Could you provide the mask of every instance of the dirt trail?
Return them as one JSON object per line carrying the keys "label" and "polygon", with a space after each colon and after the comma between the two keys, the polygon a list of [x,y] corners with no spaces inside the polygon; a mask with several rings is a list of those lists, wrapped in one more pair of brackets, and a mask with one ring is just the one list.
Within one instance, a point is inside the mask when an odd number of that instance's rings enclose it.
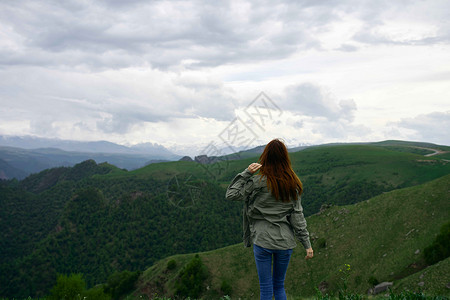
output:
{"label": "dirt trail", "polygon": [[423,149],[431,151],[435,151],[434,152],[429,154],[423,155],[427,157],[428,157],[436,155],[441,154],[447,153],[447,151],[443,151],[438,149],[423,147],[415,146],[410,146],[413,148]]}

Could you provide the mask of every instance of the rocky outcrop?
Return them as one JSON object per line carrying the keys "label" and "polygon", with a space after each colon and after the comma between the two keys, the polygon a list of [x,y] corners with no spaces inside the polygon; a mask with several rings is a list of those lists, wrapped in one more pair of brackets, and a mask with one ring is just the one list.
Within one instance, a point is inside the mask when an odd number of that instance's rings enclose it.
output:
{"label": "rocky outcrop", "polygon": [[219,162],[228,160],[228,158],[213,156],[209,157],[206,155],[198,155],[200,156],[195,156],[194,160],[199,163],[202,164],[211,164]]}
{"label": "rocky outcrop", "polygon": [[375,295],[388,290],[393,284],[393,282],[383,282],[375,286],[371,289],[369,290],[369,294]]}
{"label": "rocky outcrop", "polygon": [[204,164],[208,164],[210,162],[210,158],[206,155],[198,155],[200,156],[195,156],[194,160],[199,163]]}
{"label": "rocky outcrop", "polygon": [[185,156],[180,159],[178,160],[181,161],[193,161],[191,157],[187,156]]}

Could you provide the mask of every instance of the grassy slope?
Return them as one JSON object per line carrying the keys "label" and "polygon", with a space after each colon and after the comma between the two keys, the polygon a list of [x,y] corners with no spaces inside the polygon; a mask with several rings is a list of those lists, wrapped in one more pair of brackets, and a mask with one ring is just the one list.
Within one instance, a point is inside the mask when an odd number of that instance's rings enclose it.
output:
{"label": "grassy slope", "polygon": [[[403,290],[419,290],[423,291],[427,295],[433,294],[440,295],[450,295],[450,290],[445,286],[450,283],[449,273],[450,271],[450,257],[433,265],[427,268],[405,278],[399,281],[394,288],[394,292],[400,292]],[[423,286],[421,288],[418,284],[423,282]]]}
{"label": "grassy slope", "polygon": [[[396,185],[413,185],[425,182],[444,175],[450,173],[450,166],[438,159],[431,157],[424,158],[422,155],[393,151],[382,147],[366,145],[351,145],[349,146],[334,146],[315,148],[311,148],[295,153],[291,154],[293,166],[301,177],[301,174],[310,175],[326,173],[324,180],[328,184],[334,184],[337,180],[359,173],[358,178],[363,179],[374,179],[381,183]],[[428,163],[423,161],[428,159]],[[328,170],[323,168],[328,166]]]}
{"label": "grassy slope", "polygon": [[[291,154],[294,168],[305,184],[305,192],[303,198],[305,212],[315,212],[311,207],[316,204],[316,212],[323,201],[338,200],[347,203],[351,192],[357,201],[368,199],[360,196],[359,190],[348,189],[353,183],[359,188],[366,185],[361,180],[365,179],[369,182],[377,181],[377,191],[382,192],[390,189],[405,186],[419,184],[446,174],[450,174],[450,163],[434,158],[425,158],[420,155],[388,150],[380,146],[362,145],[329,145],[307,149]],[[104,190],[105,195],[109,199],[117,200],[135,192],[153,191],[160,193],[160,199],[167,199],[166,193],[168,180],[173,178],[174,174],[187,173],[204,180],[213,180],[206,171],[212,166],[203,166],[193,162],[181,161],[155,164],[130,172],[115,168],[109,174],[92,176],[84,178],[75,167],[71,172],[70,178],[81,179],[82,186],[93,186]],[[43,199],[55,199],[46,204],[53,206],[57,204],[63,206],[73,192],[73,186],[66,181],[60,182],[48,189],[52,177],[43,176],[31,185],[47,187],[39,196]],[[242,171],[251,162],[257,160],[257,155],[246,159],[221,162],[220,166],[221,172],[217,178],[220,185],[225,188],[236,173]],[[189,218],[199,222],[203,228],[217,227],[217,221],[213,225],[203,222],[201,217]],[[195,235],[202,239],[197,225],[181,225],[190,230],[195,230]],[[223,196],[224,192],[217,189],[217,199]],[[167,255],[180,252],[173,247],[173,252],[163,254]],[[33,181],[33,175],[21,184]],[[222,203],[232,211],[232,204]],[[229,225],[241,230],[238,223]],[[200,243],[208,244],[208,240],[204,239]],[[204,200],[212,199],[206,196]],[[53,212],[60,211],[53,208]],[[238,209],[235,214],[240,214]],[[135,234],[134,229],[130,234]],[[213,186],[217,182],[211,182]],[[56,218],[46,217],[55,220]]]}
{"label": "grassy slope", "polygon": [[[355,205],[340,207],[336,206],[308,218],[308,227],[311,234],[316,240],[313,244],[315,248],[315,259],[308,261],[303,260],[305,252],[300,246],[295,249],[289,268],[286,280],[286,290],[291,300],[314,295],[314,288],[324,281],[328,283],[328,291],[336,290],[341,282],[339,269],[345,264],[352,265],[348,281],[350,290],[365,293],[370,286],[368,282],[369,276],[374,276],[380,281],[395,280],[394,288],[415,287],[416,273],[401,281],[395,281],[396,277],[407,276],[412,272],[411,264],[416,263],[420,264],[421,254],[415,254],[417,248],[421,251],[430,244],[439,231],[440,226],[450,218],[450,174],[443,177],[425,184],[386,193]],[[258,279],[251,249],[239,244],[199,254],[211,273],[208,282],[209,289],[205,295],[206,298],[214,298],[220,295],[220,286],[223,280],[228,281],[233,288],[232,296],[251,299],[259,297]],[[172,295],[177,273],[194,254],[167,257],[145,271],[140,281],[137,293],[154,293]],[[448,271],[448,260],[427,268],[425,278],[432,278],[441,272]],[[443,282],[434,280],[435,285],[425,285],[430,293],[448,293]],[[177,260],[177,269],[170,271],[166,270],[167,261],[171,259]],[[317,237],[326,239],[326,248],[318,248]]]}
{"label": "grassy slope", "polygon": [[[431,157],[425,159],[422,155],[393,151],[382,147],[366,145],[345,145],[341,146],[329,146],[313,147],[290,154],[293,166],[299,177],[326,173],[327,183],[332,183],[337,180],[358,172],[365,178],[372,178],[375,174],[378,181],[393,184],[410,184],[406,182],[413,180],[410,185],[425,182],[450,172],[450,166],[441,167],[446,163],[438,159]],[[202,166],[194,162],[169,162],[165,163],[153,164],[137,170],[122,175],[131,176],[135,175],[144,176],[154,175],[160,178],[169,177],[177,173],[189,172],[201,178],[208,178],[213,179],[208,172],[214,167],[209,165]],[[222,171],[217,177],[219,182],[228,184],[235,174],[241,171],[252,162],[257,160],[258,155],[240,160],[222,162],[218,165]],[[398,178],[398,172],[403,172],[406,176]],[[416,178],[417,170],[422,170],[420,175]],[[424,162],[420,160],[429,160],[429,162]],[[217,172],[211,171],[215,176]]]}
{"label": "grassy slope", "polygon": [[[322,185],[330,187],[334,185],[364,180],[372,181],[385,188],[384,191],[396,188],[417,185],[450,173],[450,163],[444,161],[437,157],[425,157],[421,155],[390,150],[382,146],[362,145],[339,145],[337,146],[327,146],[313,147],[290,154],[293,166],[300,178],[307,181],[309,177],[314,177],[316,181],[318,176],[323,176],[317,180]],[[225,161],[212,165],[201,165],[195,162],[178,161],[152,164],[140,169],[132,171],[105,175],[105,179],[111,176],[120,177],[137,176],[142,178],[155,177],[161,180],[168,180],[176,174],[187,173],[201,179],[217,181],[222,187],[226,187],[237,172],[241,172],[252,162],[257,161],[258,155],[239,160]],[[307,197],[308,190],[306,185],[305,196]]]}
{"label": "grassy slope", "polygon": [[445,152],[447,153],[440,154],[435,156],[436,158],[450,160],[450,152]]}
{"label": "grassy slope", "polygon": [[422,142],[404,141],[398,140],[385,140],[387,141],[375,142],[377,143],[372,143],[373,145],[388,146],[393,146],[414,147],[422,147],[426,148],[439,149],[443,151],[450,151],[450,146],[440,145],[434,144],[432,143]]}

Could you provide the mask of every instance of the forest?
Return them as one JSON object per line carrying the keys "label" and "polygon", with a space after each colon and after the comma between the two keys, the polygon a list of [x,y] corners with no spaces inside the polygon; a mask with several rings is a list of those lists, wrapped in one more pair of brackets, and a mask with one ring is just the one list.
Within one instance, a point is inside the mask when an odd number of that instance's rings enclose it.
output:
{"label": "forest", "polygon": [[[88,288],[107,281],[113,272],[142,271],[164,258],[176,254],[195,253],[212,250],[240,243],[242,234],[242,203],[228,202],[224,199],[226,187],[233,177],[259,158],[254,156],[230,161],[219,161],[220,173],[213,177],[198,163],[186,161],[158,163],[133,171],[127,171],[108,164],[88,160],[71,167],[58,167],[33,174],[22,180],[6,180],[0,182],[0,270],[0,296],[13,298],[41,297],[49,294],[59,274],[82,273]],[[422,153],[413,153],[403,146],[392,149],[383,145],[343,145],[312,148],[292,153],[291,157],[294,169],[302,180],[304,187],[302,202],[306,216],[317,214],[322,209],[329,206],[354,204],[393,190],[423,183],[450,173],[450,165],[438,157],[430,158],[424,164]]]}

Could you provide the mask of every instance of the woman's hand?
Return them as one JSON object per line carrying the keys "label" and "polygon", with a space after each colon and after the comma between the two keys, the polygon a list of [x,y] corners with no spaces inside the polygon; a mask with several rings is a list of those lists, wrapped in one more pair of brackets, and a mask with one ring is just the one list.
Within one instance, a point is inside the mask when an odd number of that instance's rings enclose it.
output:
{"label": "woman's hand", "polygon": [[249,165],[247,169],[253,174],[258,170],[260,169],[262,165],[258,163],[253,163]]}
{"label": "woman's hand", "polygon": [[306,254],[305,259],[309,259],[313,258],[313,249],[311,248],[307,249],[306,248],[307,256]]}

